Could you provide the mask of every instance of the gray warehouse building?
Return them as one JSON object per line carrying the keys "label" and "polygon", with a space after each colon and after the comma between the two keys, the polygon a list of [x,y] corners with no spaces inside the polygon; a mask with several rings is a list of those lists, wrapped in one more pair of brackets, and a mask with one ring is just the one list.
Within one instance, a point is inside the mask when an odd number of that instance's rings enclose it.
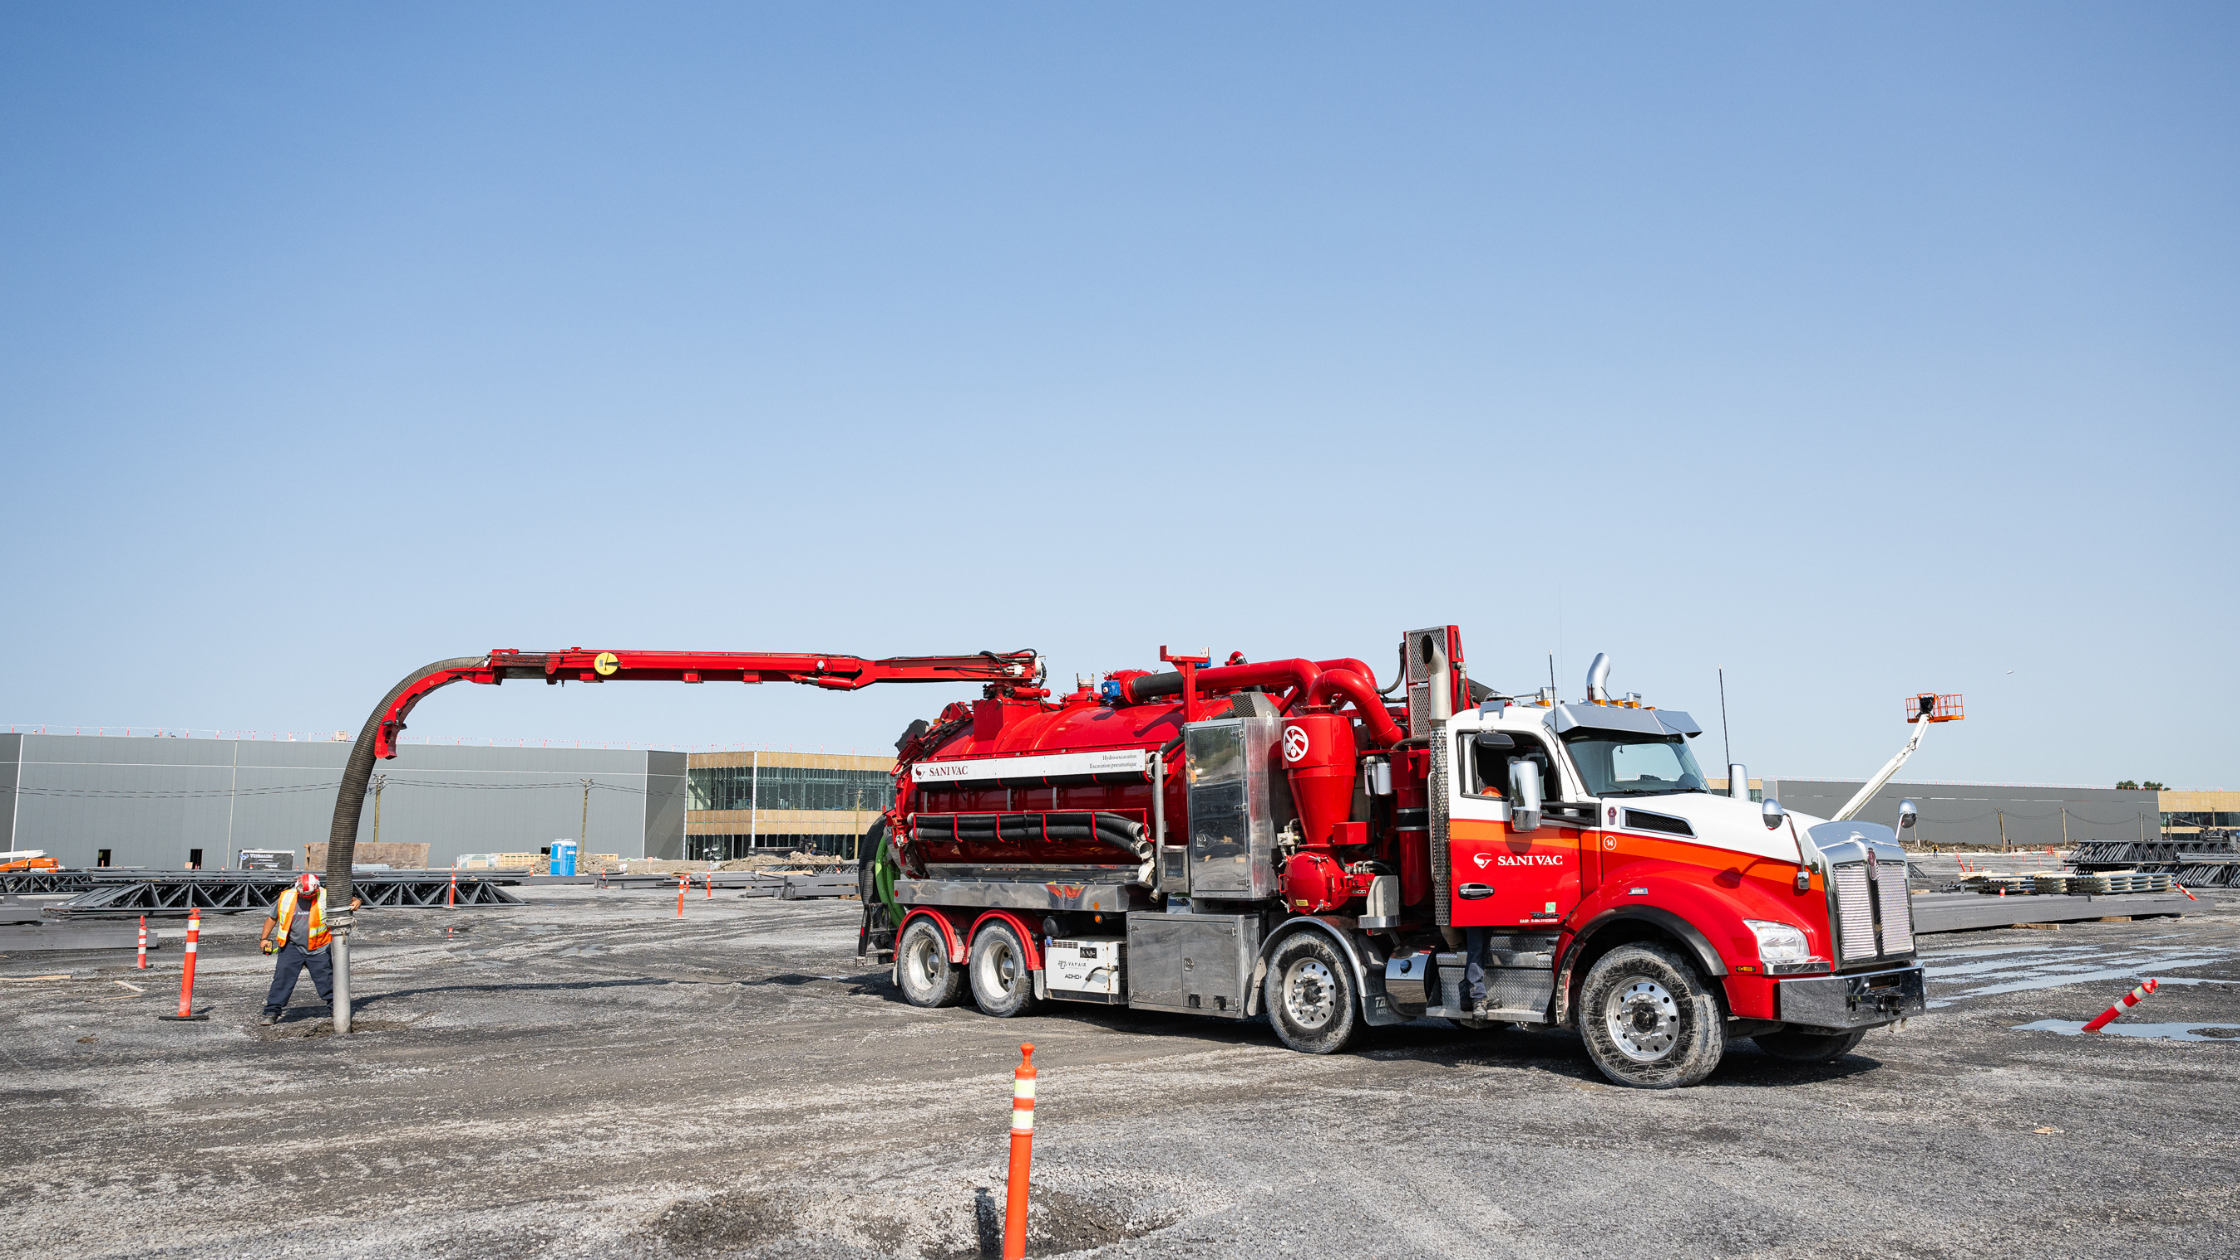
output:
{"label": "gray warehouse building", "polygon": [[[396,759],[377,765],[379,841],[428,844],[428,865],[447,868],[462,853],[532,854],[559,838],[576,839],[589,819],[584,852],[631,858],[729,859],[765,848],[845,852],[891,801],[891,758],[789,753],[703,753],[407,744]],[[65,866],[237,867],[242,849],[290,850],[325,841],[349,743],[0,733],[0,849],[43,849]],[[1901,798],[1913,798],[1922,810],[1913,841],[1945,848],[2045,848],[2088,840],[2132,839],[2240,824],[2240,794],[1901,781],[1879,791],[1860,816],[1894,826]],[[1769,778],[1750,782],[1753,797],[1775,796],[1791,809],[1824,818],[1842,806],[1860,782]],[[376,839],[376,797],[369,794],[359,840]]]}
{"label": "gray warehouse building", "polygon": [[[65,866],[236,867],[242,849],[281,849],[301,855],[306,844],[326,841],[349,743],[0,733],[0,850],[43,849]],[[376,764],[380,842],[427,843],[430,867],[449,867],[460,853],[534,853],[557,839],[577,839],[589,821],[584,851],[633,858],[678,858],[684,850],[687,755],[682,752],[404,745],[396,759]],[[361,843],[376,838],[376,799],[370,792],[359,832]]]}
{"label": "gray warehouse building", "polygon": [[[1860,813],[1861,819],[1896,826],[1901,800],[1915,800],[1920,822],[1908,841],[1944,848],[2056,848],[2087,840],[2133,840],[2155,838],[2163,826],[2162,806],[2156,791],[2064,786],[1922,782],[1894,782],[1881,788]],[[1776,798],[1788,809],[1825,818],[1841,808],[1864,782],[1769,778],[1757,794]]]}

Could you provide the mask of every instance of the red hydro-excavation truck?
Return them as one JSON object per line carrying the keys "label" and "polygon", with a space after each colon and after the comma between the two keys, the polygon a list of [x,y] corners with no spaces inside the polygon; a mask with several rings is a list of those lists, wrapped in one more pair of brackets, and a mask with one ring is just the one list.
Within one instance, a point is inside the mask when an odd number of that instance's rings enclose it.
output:
{"label": "red hydro-excavation truck", "polygon": [[[1918,696],[1907,747],[1827,822],[1749,802],[1743,767],[1729,766],[1729,796],[1712,794],[1687,745],[1701,730],[1687,714],[1610,697],[1598,655],[1582,703],[1561,703],[1552,687],[1522,700],[1469,681],[1456,626],[1405,634],[1399,676],[1381,691],[1369,666],[1353,659],[1224,663],[1160,652],[1173,672],[1121,671],[1053,697],[1034,652],[884,659],[808,654],[500,650],[432,664],[401,681],[372,714],[347,764],[330,837],[328,882],[346,902],[354,842],[372,762],[394,755],[406,714],[431,690],[459,680],[793,682],[846,691],[881,682],[979,682],[984,697],[912,726],[898,745],[897,799],[868,839],[860,952],[876,952],[909,1002],[933,1008],[970,994],[985,1014],[1014,1017],[1049,1001],[1117,1005],[1240,1020],[1265,1015],[1285,1045],[1312,1054],[1342,1050],[1366,1027],[1438,1016],[1474,1030],[1524,1024],[1576,1026],[1600,1070],[1622,1085],[1671,1088],[1703,1080],[1736,1036],[1786,1059],[1820,1061],[1846,1054],[1868,1030],[1923,1011],[1923,974],[1914,956],[1904,854],[1890,827],[1849,820],[1916,748],[1929,723],[1959,718],[1957,697]],[[336,1028],[349,1031],[348,916],[336,914]]]}
{"label": "red hydro-excavation truck", "polygon": [[1914,957],[1904,855],[1890,827],[1813,819],[1750,803],[1740,767],[1730,767],[1730,796],[1712,795],[1687,746],[1701,728],[1685,714],[1609,697],[1599,656],[1584,703],[1560,703],[1551,688],[1523,701],[1468,681],[1457,627],[1410,631],[1401,644],[1405,701],[1388,706],[1369,666],[1354,660],[1211,663],[1161,652],[1174,672],[1123,671],[1058,698],[1033,685],[1001,684],[908,733],[899,746],[898,793],[867,871],[863,950],[876,949],[909,1002],[942,1007],[969,991],[983,1013],[1012,1017],[1046,1002],[1088,1002],[1244,1020],[1264,1013],[1285,1045],[1312,1054],[1344,1049],[1364,1027],[1438,1016],[1468,1027],[1576,1025],[1599,1069],[1619,1084],[1667,1088],[1703,1080],[1736,1036],[1784,1058],[1817,1062],[1847,1053],[1868,1030],[1923,1011],[1923,974]]}

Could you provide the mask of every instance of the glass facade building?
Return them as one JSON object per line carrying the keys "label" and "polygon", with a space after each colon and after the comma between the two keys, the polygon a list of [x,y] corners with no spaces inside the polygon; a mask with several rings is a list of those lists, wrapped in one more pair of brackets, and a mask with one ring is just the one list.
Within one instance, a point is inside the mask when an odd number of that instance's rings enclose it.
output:
{"label": "glass facade building", "polygon": [[750,809],[882,812],[894,801],[893,781],[890,771],[783,765],[693,767],[689,771],[689,809],[701,811],[734,811]]}
{"label": "glass facade building", "polygon": [[810,852],[848,856],[855,854],[860,837],[893,802],[892,759],[850,755],[761,752],[693,754],[689,760],[686,856],[694,860],[734,860],[758,852]]}
{"label": "glass facade building", "polygon": [[2210,829],[2240,829],[2240,811],[2224,811],[2201,810],[2197,811],[2169,811],[2161,813],[2162,827],[2165,832],[2180,833]]}

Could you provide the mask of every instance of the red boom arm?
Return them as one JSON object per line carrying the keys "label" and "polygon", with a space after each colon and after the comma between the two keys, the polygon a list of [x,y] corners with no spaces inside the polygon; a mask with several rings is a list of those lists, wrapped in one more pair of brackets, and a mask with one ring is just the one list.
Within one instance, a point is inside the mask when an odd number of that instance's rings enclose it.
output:
{"label": "red boom arm", "polygon": [[658,651],[600,651],[577,648],[540,653],[498,648],[477,661],[428,672],[396,692],[380,716],[374,751],[380,759],[393,759],[409,711],[430,691],[460,680],[494,685],[509,679],[538,679],[548,683],[626,681],[739,682],[791,682],[847,691],[882,682],[985,682],[1006,689],[1034,687],[1042,678],[1042,665],[1036,652],[982,653],[966,656],[868,659],[831,654]]}

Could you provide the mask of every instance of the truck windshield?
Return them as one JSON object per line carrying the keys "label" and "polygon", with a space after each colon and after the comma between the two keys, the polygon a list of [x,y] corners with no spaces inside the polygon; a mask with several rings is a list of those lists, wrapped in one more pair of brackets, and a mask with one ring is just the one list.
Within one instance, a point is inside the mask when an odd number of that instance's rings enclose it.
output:
{"label": "truck windshield", "polygon": [[1649,795],[1707,791],[1700,769],[1682,737],[1654,738],[1623,738],[1595,732],[1565,741],[1588,793],[1597,796]]}

